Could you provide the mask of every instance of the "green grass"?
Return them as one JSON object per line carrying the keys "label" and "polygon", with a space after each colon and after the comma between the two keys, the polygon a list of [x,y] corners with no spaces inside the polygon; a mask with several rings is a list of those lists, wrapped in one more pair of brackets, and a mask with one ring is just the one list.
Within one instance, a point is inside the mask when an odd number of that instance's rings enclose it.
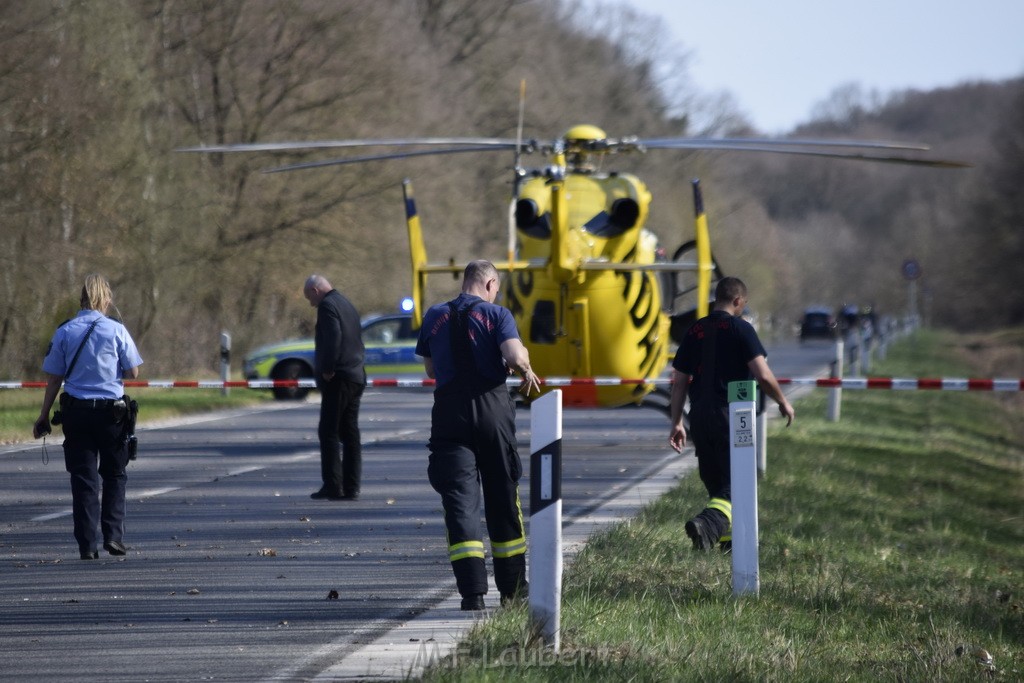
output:
{"label": "green grass", "polygon": [[[638,516],[595,537],[566,571],[563,586],[561,654],[545,653],[527,627],[527,607],[503,610],[471,632],[452,658],[426,672],[430,681],[935,681],[1024,680],[1024,460],[1021,398],[971,392],[846,390],[840,423],[825,421],[827,394],[818,390],[797,403],[797,422],[787,430],[774,420],[769,437],[767,475],[759,484],[760,595],[732,597],[730,555],[693,553],[683,523],[701,507],[707,495],[695,474]],[[952,337],[920,332],[913,341],[894,347],[871,374],[895,376],[969,376],[971,368]],[[977,664],[974,653],[980,647],[993,656],[994,670]]]}
{"label": "green grass", "polygon": [[[231,389],[228,396],[222,396],[220,389],[160,388],[131,388],[128,393],[140,403],[139,426],[155,420],[178,416],[254,404],[272,400],[271,392],[245,389]],[[7,444],[32,441],[32,426],[38,416],[44,393],[43,389],[14,389],[0,391],[0,444]],[[59,434],[59,427],[54,430]]]}

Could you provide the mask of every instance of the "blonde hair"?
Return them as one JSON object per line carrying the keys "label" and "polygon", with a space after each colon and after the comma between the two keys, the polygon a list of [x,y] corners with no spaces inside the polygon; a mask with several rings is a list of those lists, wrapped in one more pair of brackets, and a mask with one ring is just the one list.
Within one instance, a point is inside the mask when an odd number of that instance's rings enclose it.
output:
{"label": "blonde hair", "polygon": [[112,291],[109,283],[106,278],[98,274],[91,274],[86,276],[81,292],[80,304],[83,309],[90,309],[99,311],[105,313],[113,301]]}

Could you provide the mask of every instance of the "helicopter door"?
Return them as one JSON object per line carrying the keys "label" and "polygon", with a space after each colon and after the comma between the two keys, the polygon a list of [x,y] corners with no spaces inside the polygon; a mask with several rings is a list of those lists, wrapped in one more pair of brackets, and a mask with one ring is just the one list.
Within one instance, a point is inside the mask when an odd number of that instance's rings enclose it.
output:
{"label": "helicopter door", "polygon": [[548,300],[537,300],[530,322],[529,338],[532,343],[555,344],[557,335],[557,324],[555,302]]}

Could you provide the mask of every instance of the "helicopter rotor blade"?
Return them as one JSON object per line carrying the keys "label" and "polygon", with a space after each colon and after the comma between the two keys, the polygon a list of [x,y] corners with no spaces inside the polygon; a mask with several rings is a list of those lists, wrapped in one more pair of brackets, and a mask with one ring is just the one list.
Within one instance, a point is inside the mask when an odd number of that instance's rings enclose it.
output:
{"label": "helicopter rotor blade", "polygon": [[932,159],[894,155],[879,155],[851,152],[804,149],[790,149],[774,147],[738,146],[728,149],[737,151],[758,152],[818,157],[856,160],[942,168],[972,168],[973,164],[954,160]]}
{"label": "helicopter rotor blade", "polygon": [[660,138],[648,139],[628,138],[621,141],[652,149],[742,149],[748,146],[773,149],[790,147],[797,148],[807,147],[826,148],[854,148],[927,151],[931,148],[923,143],[886,141],[826,139],[783,139],[761,138]]}
{"label": "helicopter rotor blade", "polygon": [[482,146],[472,147],[462,147],[442,149],[416,150],[405,152],[396,152],[383,154],[349,157],[300,163],[265,169],[263,173],[276,173],[297,170],[359,163],[373,161],[408,158],[423,156],[441,155],[474,152],[485,152],[498,151],[514,148],[514,143],[507,147]]}
{"label": "helicopter rotor blade", "polygon": [[[849,159],[948,168],[970,168],[972,164],[950,160],[934,160],[921,157],[887,154],[883,152],[926,152],[930,147],[919,143],[825,139],[717,138],[651,138],[625,137],[586,141],[584,148],[591,153],[645,151],[651,149],[682,149],[712,151],[733,151],[784,154]],[[267,169],[268,173],[381,160],[461,153],[511,150],[515,151],[517,170],[520,155],[532,153],[553,154],[565,143],[560,140],[545,144],[534,139],[523,141],[519,132],[516,138],[487,138],[481,137],[362,139],[228,144],[177,148],[179,152],[204,153],[265,152],[297,152],[321,149],[341,149],[371,147],[427,147],[431,149],[392,152],[294,164]]]}
{"label": "helicopter rotor blade", "polygon": [[804,140],[784,140],[731,138],[663,138],[657,139],[627,141],[643,149],[686,149],[710,151],[737,151],[797,155],[870,161],[944,168],[972,168],[973,164],[959,161],[907,156],[879,154],[854,151],[859,150],[926,151],[930,149],[927,145],[916,143],[903,143],[880,141]]}
{"label": "helicopter rotor blade", "polygon": [[479,148],[512,149],[516,147],[516,140],[501,138],[419,138],[397,139],[361,139],[310,141],[292,141],[257,143],[246,143],[215,145],[205,145],[177,148],[176,152],[197,153],[269,152],[277,152],[381,146],[399,147],[404,146],[452,146],[465,145]]}

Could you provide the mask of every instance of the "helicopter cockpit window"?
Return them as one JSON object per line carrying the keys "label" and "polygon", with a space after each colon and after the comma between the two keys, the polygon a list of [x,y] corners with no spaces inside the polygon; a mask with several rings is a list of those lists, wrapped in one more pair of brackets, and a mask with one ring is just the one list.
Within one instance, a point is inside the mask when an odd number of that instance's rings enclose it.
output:
{"label": "helicopter cockpit window", "polygon": [[640,211],[639,206],[634,199],[626,197],[614,201],[609,212],[602,211],[592,219],[584,226],[585,230],[591,234],[605,238],[611,238],[622,234],[636,225]]}
{"label": "helicopter cockpit window", "polygon": [[531,237],[539,239],[549,239],[551,234],[550,224],[546,215],[540,215],[538,205],[531,199],[521,199],[516,202],[515,215],[516,226],[522,231]]}
{"label": "helicopter cockpit window", "polygon": [[536,303],[530,325],[530,340],[534,343],[541,343],[554,344],[556,340],[556,327],[555,306],[553,301],[544,300],[540,300]]}

